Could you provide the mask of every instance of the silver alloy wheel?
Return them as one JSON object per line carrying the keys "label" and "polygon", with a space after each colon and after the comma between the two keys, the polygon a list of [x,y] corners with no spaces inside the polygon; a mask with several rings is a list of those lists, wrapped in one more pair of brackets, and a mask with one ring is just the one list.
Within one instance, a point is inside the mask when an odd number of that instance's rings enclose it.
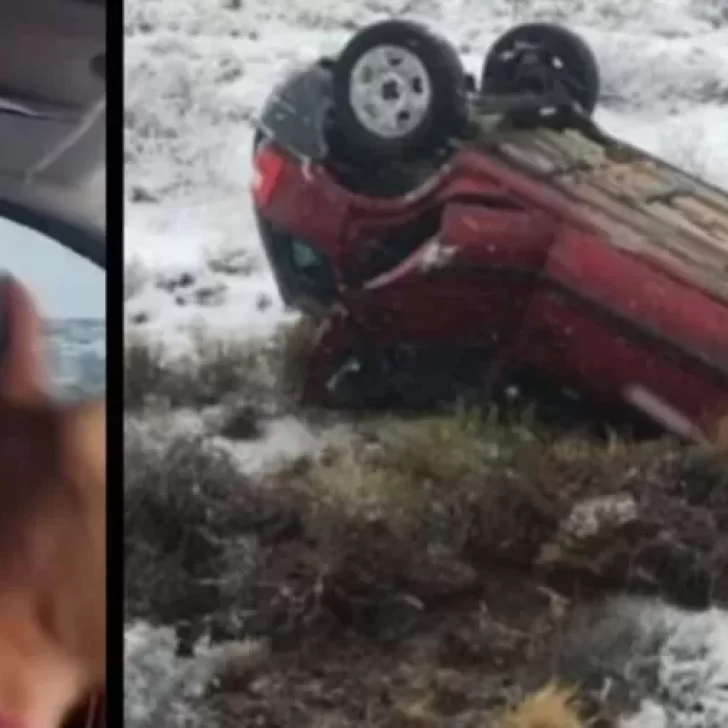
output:
{"label": "silver alloy wheel", "polygon": [[405,48],[392,45],[379,45],[364,53],[354,66],[350,77],[349,98],[352,109],[358,121],[371,133],[386,139],[395,139],[408,135],[422,123],[430,108],[432,100],[432,84],[426,68],[416,54]]}

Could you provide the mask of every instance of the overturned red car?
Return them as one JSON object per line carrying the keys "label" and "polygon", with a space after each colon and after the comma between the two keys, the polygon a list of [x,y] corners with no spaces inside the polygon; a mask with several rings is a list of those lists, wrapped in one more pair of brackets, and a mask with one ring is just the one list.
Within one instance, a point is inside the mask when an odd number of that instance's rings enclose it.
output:
{"label": "overturned red car", "polygon": [[571,406],[635,416],[694,440],[712,435],[728,411],[728,194],[605,134],[590,117],[599,100],[599,68],[583,39],[561,26],[534,23],[517,26],[503,35],[488,52],[479,80],[467,75],[453,47],[426,29],[409,21],[390,20],[359,30],[338,55],[291,74],[271,95],[262,112],[255,142],[253,196],[262,240],[285,303],[321,320],[320,331],[307,374],[307,399],[334,406],[433,405],[468,392],[498,398],[514,391],[531,392],[563,411]]}

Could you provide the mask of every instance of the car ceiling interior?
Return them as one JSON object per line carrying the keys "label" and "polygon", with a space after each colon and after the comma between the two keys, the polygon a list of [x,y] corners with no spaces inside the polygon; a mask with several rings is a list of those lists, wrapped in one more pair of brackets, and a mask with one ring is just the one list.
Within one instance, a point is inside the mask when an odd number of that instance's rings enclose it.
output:
{"label": "car ceiling interior", "polygon": [[83,0],[3,0],[0,14],[0,95],[38,105],[42,108],[50,105],[57,109],[86,110],[103,95],[105,87],[104,76],[98,73],[99,65],[105,68],[105,3],[94,3]]}
{"label": "car ceiling interior", "polygon": [[105,147],[106,2],[95,0],[3,0],[0,15],[0,160],[0,175],[7,178],[42,177],[61,185],[90,173],[103,159]]}

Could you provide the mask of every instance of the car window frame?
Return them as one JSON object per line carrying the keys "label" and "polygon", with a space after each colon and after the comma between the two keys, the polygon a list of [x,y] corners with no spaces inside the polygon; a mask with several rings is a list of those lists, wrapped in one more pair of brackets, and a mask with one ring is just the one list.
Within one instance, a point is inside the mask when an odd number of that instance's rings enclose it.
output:
{"label": "car window frame", "polygon": [[106,249],[105,234],[102,229],[80,221],[60,216],[51,211],[35,209],[25,204],[5,198],[0,198],[0,218],[14,222],[44,235],[105,271],[106,271]]}

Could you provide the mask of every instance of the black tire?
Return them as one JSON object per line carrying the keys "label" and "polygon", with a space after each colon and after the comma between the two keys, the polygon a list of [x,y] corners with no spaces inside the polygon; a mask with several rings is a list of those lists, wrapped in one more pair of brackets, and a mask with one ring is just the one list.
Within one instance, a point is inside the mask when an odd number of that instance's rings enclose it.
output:
{"label": "black tire", "polygon": [[[549,91],[559,84],[586,115],[591,115],[599,100],[601,82],[598,63],[591,49],[581,37],[563,26],[547,23],[527,23],[515,27],[501,36],[491,48],[484,62],[481,77],[481,93],[494,94],[508,94],[530,91],[540,92]],[[522,44],[532,45],[534,53],[530,62],[525,58],[525,51],[517,47]]]}
{"label": "black tire", "polygon": [[[333,73],[333,118],[337,134],[348,148],[349,153],[363,163],[381,164],[428,157],[452,137],[464,132],[467,116],[467,78],[456,51],[447,43],[416,23],[400,20],[390,20],[371,25],[356,34],[343,49],[336,62]],[[394,58],[385,62],[391,63],[393,82],[383,80],[378,87],[380,105],[398,100],[384,98],[388,90],[396,97],[407,83],[404,74],[405,64],[418,63],[427,78],[413,76],[409,86],[415,94],[426,94],[429,83],[429,104],[414,117],[405,110],[396,116],[395,128],[402,118],[403,130],[395,129],[388,135],[373,128],[377,123],[376,113],[371,115],[369,126],[363,119],[364,111],[352,97],[356,73],[363,77],[367,69],[366,62],[359,63],[369,53],[384,46],[392,46],[407,52],[408,60]],[[366,98],[367,89],[360,86],[362,95]],[[378,81],[371,80],[373,88]],[[399,63],[403,70],[398,73]]]}

